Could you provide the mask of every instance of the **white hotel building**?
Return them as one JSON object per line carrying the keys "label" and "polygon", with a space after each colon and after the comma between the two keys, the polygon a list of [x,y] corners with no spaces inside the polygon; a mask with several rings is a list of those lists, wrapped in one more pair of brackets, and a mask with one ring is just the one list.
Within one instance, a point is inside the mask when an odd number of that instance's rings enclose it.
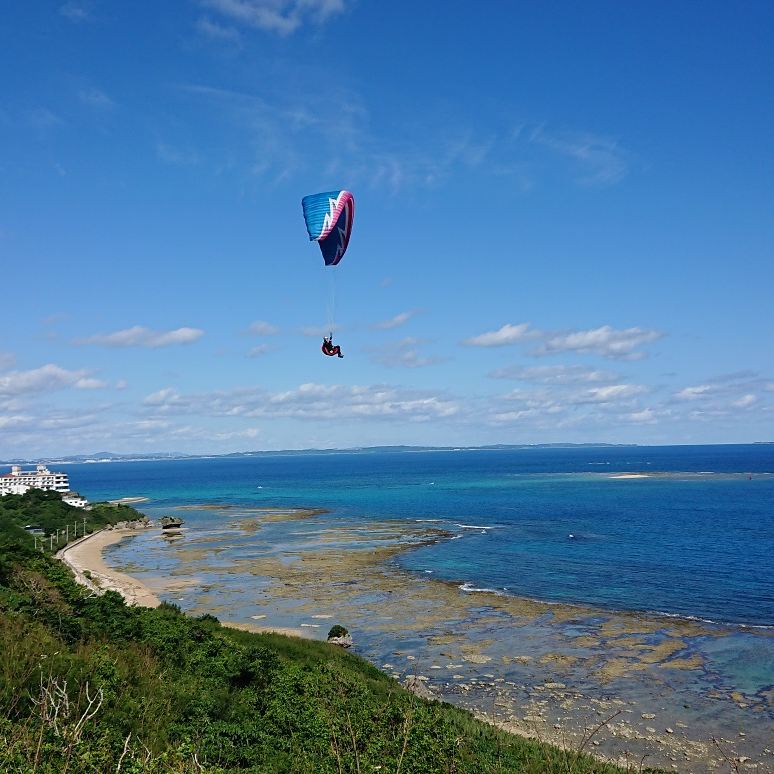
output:
{"label": "white hotel building", "polygon": [[30,488],[56,491],[63,494],[69,492],[69,480],[67,474],[52,472],[44,465],[37,465],[34,471],[23,471],[19,465],[13,465],[10,473],[0,475],[0,496],[8,494],[23,494]]}

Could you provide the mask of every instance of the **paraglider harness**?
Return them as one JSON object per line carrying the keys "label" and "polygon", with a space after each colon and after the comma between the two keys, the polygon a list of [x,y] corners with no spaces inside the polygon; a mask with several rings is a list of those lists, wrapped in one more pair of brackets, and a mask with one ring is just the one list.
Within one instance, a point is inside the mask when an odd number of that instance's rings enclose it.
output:
{"label": "paraglider harness", "polygon": [[324,337],[321,349],[322,353],[329,357],[338,356],[339,358],[343,358],[343,354],[341,352],[340,346],[332,344],[332,331],[328,337]]}

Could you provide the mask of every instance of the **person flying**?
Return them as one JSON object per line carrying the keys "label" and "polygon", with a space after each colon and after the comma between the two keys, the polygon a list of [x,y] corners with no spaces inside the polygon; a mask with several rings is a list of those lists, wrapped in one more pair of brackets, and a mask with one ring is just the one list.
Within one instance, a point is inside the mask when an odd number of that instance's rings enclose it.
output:
{"label": "person flying", "polygon": [[343,358],[343,354],[341,353],[341,349],[339,345],[333,345],[332,338],[332,332],[329,337],[324,337],[321,349],[323,353],[328,356],[338,356],[339,358]]}

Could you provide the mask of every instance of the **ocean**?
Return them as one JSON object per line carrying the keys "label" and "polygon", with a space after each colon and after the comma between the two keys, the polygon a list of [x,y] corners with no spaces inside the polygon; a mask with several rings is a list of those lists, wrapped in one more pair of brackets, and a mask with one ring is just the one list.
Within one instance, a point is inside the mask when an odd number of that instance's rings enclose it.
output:
{"label": "ocean", "polygon": [[[249,507],[326,508],[325,518],[355,525],[364,520],[413,520],[450,531],[454,537],[402,554],[394,560],[405,569],[476,589],[546,601],[592,605],[609,610],[644,611],[751,627],[774,627],[774,444],[702,446],[534,448],[523,449],[320,453],[67,465],[72,487],[94,501],[141,495],[150,499],[138,507],[154,516],[179,505],[228,504]],[[211,512],[193,510],[185,516],[191,526],[205,527]]]}
{"label": "ocean", "polygon": [[323,639],[334,622],[348,627],[355,641],[353,650],[399,680],[418,679],[440,698],[504,723],[509,729],[577,747],[604,716],[612,721],[595,739],[596,751],[617,760],[638,761],[699,774],[723,765],[714,739],[723,738],[724,754],[756,762],[759,772],[774,772],[774,563],[774,445],[530,448],[485,450],[340,452],[70,465],[71,485],[92,500],[146,497],[137,507],[154,519],[167,514],[184,517],[183,531],[170,535],[156,529],[140,530],[105,551],[106,563],[139,579],[160,598],[193,615],[211,614],[231,624]]}

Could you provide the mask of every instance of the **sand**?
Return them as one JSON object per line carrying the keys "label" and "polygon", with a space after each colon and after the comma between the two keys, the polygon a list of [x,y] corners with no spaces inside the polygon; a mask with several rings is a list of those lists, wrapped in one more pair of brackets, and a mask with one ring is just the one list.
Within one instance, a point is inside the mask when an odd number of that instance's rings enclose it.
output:
{"label": "sand", "polygon": [[107,546],[117,543],[126,537],[138,534],[136,529],[103,529],[70,544],[55,555],[71,568],[78,582],[95,591],[113,590],[119,593],[129,605],[148,607],[158,607],[162,602],[150,589],[137,579],[109,567],[104,561],[102,553]]}
{"label": "sand", "polygon": [[263,626],[247,623],[221,620],[220,623],[224,626],[239,630],[262,634],[271,633],[280,635],[310,639],[312,635],[300,628],[288,627]]}

